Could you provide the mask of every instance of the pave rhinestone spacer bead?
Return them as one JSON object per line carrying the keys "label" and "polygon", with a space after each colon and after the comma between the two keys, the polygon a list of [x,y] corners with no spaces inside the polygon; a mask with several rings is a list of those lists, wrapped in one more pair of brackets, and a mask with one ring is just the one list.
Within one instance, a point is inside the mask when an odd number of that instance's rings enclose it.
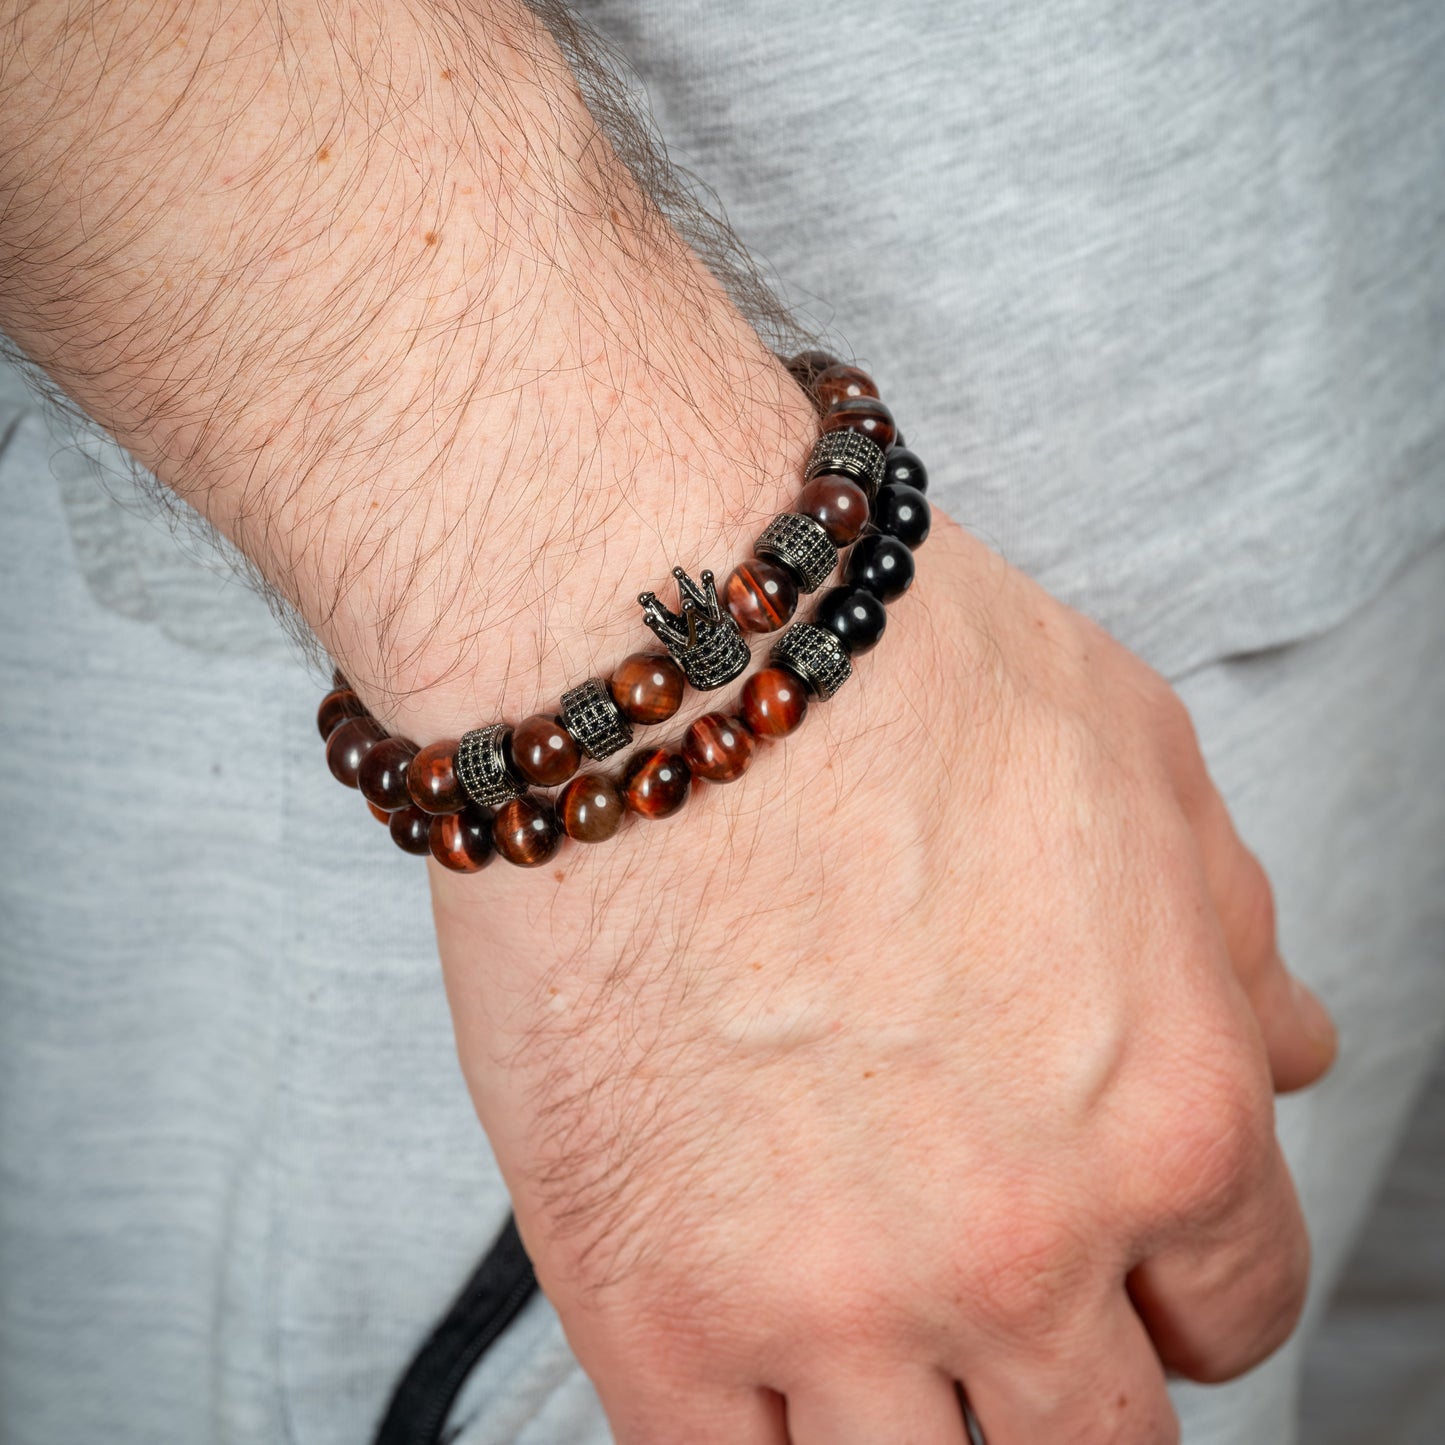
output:
{"label": "pave rhinestone spacer bead", "polygon": [[871,500],[882,483],[886,460],[884,451],[870,438],[858,432],[840,430],[823,433],[815,443],[805,473],[808,480],[825,473],[844,475],[857,482],[864,488]]}
{"label": "pave rhinestone spacer bead", "polygon": [[508,770],[505,746],[511,730],[506,724],[497,723],[467,732],[458,743],[456,757],[456,773],[467,795],[480,807],[495,808],[524,792],[523,784]]}
{"label": "pave rhinestone spacer bead", "polygon": [[772,557],[786,564],[797,576],[803,592],[812,593],[830,577],[837,564],[839,550],[822,525],[812,518],[799,513],[790,512],[777,514],[767,525],[755,543],[754,550],[759,557]]}
{"label": "pave rhinestone spacer bead", "polygon": [[631,725],[616,704],[605,681],[594,677],[564,693],[561,700],[561,719],[563,724],[590,757],[601,761],[631,743],[633,734]]}
{"label": "pave rhinestone spacer bead", "polygon": [[773,664],[785,666],[800,677],[815,695],[825,699],[833,696],[853,672],[852,663],[840,641],[826,629],[807,623],[794,623],[771,649],[770,659]]}

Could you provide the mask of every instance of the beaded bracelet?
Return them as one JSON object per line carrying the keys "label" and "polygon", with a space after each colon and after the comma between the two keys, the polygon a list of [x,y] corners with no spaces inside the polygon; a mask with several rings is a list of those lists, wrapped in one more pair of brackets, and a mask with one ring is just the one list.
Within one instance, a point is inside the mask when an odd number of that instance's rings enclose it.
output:
{"label": "beaded bracelet", "polygon": [[[754,545],[754,556],[730,574],[720,602],[711,571],[701,572],[701,586],[676,566],[682,609],[674,615],[650,591],[639,595],[644,620],[669,652],[630,654],[608,680],[594,677],[564,693],[560,715],[536,714],[514,728],[499,722],[420,748],[406,739],[388,736],[338,672],[316,715],[332,775],[358,790],[404,852],[432,856],[453,871],[476,872],[497,852],[518,866],[538,866],[554,856],[563,835],[588,843],[612,837],[626,812],[649,818],[669,817],[685,803],[694,776],[721,783],[738,778],[751,762],[756,738],[780,739],[801,725],[809,696],[829,698],[852,673],[851,657],[875,646],[885,626],[884,604],[905,592],[914,575],[912,551],[926,538],[930,523],[926,470],[902,440],[870,377],[822,352],[804,352],[786,364],[817,404],[822,421],[796,508],[773,517]],[[710,691],[740,675],[751,659],[744,633],[769,633],[791,621],[802,593],[813,593],[831,576],[846,548],[845,583],[823,594],[810,622],[794,622],[771,649],[770,664],[748,679],[733,711],[711,712],[693,721],[679,746],[638,749],[616,783],[602,772],[575,774],[584,753],[600,761],[632,741],[632,726],[661,723],[678,711],[687,684]],[[528,791],[528,785],[563,789],[551,802]]]}

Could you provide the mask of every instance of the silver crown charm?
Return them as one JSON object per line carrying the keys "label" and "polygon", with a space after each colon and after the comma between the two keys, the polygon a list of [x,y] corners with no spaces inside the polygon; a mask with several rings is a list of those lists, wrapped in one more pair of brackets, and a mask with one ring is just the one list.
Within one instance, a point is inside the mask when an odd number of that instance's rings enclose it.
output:
{"label": "silver crown charm", "polygon": [[651,591],[639,595],[646,623],[682,668],[690,684],[698,690],[710,690],[725,685],[743,672],[750,662],[750,650],[733,618],[720,606],[712,570],[702,570],[700,583],[694,581],[682,567],[673,567],[672,572],[680,587],[681,611],[675,614],[663,606]]}

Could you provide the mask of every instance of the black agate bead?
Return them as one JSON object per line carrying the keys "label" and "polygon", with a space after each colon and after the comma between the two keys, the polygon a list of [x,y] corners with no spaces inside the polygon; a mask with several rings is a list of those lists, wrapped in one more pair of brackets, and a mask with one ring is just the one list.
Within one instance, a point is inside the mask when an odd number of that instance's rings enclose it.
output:
{"label": "black agate bead", "polygon": [[898,443],[886,455],[884,469],[884,484],[899,483],[911,486],[921,493],[927,491],[928,479],[927,471],[919,457],[912,451]]}
{"label": "black agate bead", "polygon": [[887,622],[883,602],[871,592],[853,584],[833,587],[823,595],[812,618],[812,623],[833,633],[851,656],[868,651],[880,640]]}
{"label": "black agate bead", "polygon": [[850,551],[845,574],[846,581],[871,593],[886,604],[902,595],[912,583],[916,570],[910,548],[896,536],[875,533],[864,537]]}
{"label": "black agate bead", "polygon": [[881,487],[874,501],[873,522],[880,532],[896,537],[911,549],[916,549],[927,538],[931,523],[931,511],[925,496],[913,486],[898,481]]}

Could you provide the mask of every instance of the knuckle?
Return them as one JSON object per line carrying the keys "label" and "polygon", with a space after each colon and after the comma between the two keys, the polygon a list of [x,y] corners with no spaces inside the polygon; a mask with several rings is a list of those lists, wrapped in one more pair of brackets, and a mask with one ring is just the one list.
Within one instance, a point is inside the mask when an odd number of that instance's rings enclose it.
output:
{"label": "knuckle", "polygon": [[1190,1099],[1188,1108],[1177,1113],[1169,1136],[1159,1141],[1156,1168],[1159,1207],[1167,1215],[1200,1224],[1232,1214],[1262,1184],[1275,1135],[1271,1101],[1262,1089],[1244,1088],[1231,1079]]}
{"label": "knuckle", "polygon": [[1089,1254],[1078,1234],[1059,1220],[1047,1217],[1005,1219],[982,1231],[970,1231],[970,1254],[965,1273],[971,1311],[989,1326],[1015,1336],[1051,1335],[1070,1314],[1089,1273]]}

